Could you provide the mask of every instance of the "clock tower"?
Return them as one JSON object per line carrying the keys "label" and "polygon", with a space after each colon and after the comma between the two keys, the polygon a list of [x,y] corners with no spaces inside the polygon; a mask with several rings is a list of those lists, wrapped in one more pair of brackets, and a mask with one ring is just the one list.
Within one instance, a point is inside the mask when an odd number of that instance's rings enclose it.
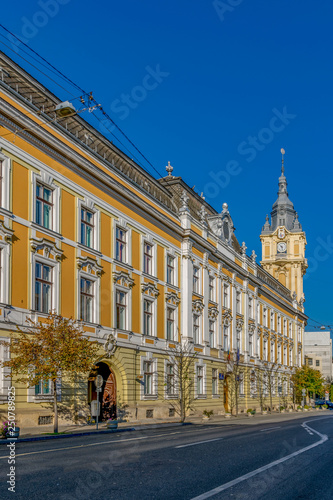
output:
{"label": "clock tower", "polygon": [[306,272],[307,264],[305,257],[306,237],[298,218],[298,213],[294,210],[294,206],[289,198],[287,190],[287,181],[284,172],[284,151],[282,148],[282,164],[281,175],[279,178],[279,186],[278,197],[272,208],[271,215],[271,223],[268,214],[260,236],[262,244],[262,259],[261,263],[262,267],[289,289],[296,296],[298,301],[304,302],[303,285],[303,276]]}

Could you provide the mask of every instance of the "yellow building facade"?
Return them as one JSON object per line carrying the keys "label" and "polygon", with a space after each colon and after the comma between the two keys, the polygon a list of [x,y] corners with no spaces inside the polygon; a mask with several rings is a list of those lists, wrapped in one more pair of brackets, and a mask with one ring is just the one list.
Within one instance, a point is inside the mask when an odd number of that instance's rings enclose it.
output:
{"label": "yellow building facade", "polygon": [[[270,255],[277,235],[263,231],[263,267],[256,263],[254,252],[248,257],[244,243],[241,247],[235,237],[233,223],[227,204],[218,212],[174,174],[169,164],[166,177],[156,180],[78,115],[57,117],[55,110],[60,100],[5,55],[0,53],[1,70],[0,93],[0,238],[1,264],[0,287],[0,340],[6,340],[17,325],[24,326],[28,317],[37,320],[45,318],[50,310],[82,321],[83,329],[90,338],[101,343],[101,356],[96,362],[98,367],[73,387],[65,378],[58,378],[62,402],[71,406],[76,398],[88,413],[97,397],[94,381],[98,373],[103,379],[100,418],[118,415],[123,408],[128,420],[175,417],[172,401],[177,397],[166,381],[172,379],[173,371],[168,352],[184,341],[198,354],[193,367],[193,412],[200,415],[205,408],[222,414],[233,409],[228,392],[235,362],[239,370],[238,406],[240,411],[259,406],[260,387],[255,382],[254,374],[265,366],[277,366],[273,396],[277,405],[278,386],[283,386],[283,395],[291,401],[290,376],[295,366],[301,365],[303,334],[306,321],[302,299],[301,272],[281,280]],[[41,425],[50,421],[50,411],[46,405],[53,397],[47,380],[34,387],[17,386],[17,415],[20,426]],[[287,259],[304,260],[305,234],[293,232]],[[3,366],[0,370],[0,411],[6,416],[7,388],[16,381],[8,378],[9,372]],[[7,359],[11,353],[0,345],[0,361]]]}

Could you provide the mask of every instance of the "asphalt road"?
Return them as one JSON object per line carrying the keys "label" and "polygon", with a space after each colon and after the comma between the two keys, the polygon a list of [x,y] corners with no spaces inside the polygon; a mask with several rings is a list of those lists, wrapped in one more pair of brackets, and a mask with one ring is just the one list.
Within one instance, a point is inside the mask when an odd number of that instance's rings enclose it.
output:
{"label": "asphalt road", "polygon": [[16,480],[15,493],[8,491],[8,448],[0,446],[0,500],[10,499],[77,500],[107,499],[125,500],[166,499],[203,500],[207,498],[220,499],[285,499],[333,499],[333,483],[331,477],[333,466],[333,416],[313,417],[309,416],[301,419],[255,425],[196,425],[161,428],[109,435],[97,435],[46,441],[17,443],[15,470]]}

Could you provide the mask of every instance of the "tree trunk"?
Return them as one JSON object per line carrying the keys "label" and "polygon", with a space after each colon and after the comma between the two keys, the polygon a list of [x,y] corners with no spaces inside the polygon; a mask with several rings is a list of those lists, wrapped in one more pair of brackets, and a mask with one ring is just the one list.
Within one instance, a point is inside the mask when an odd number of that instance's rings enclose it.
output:
{"label": "tree trunk", "polygon": [[58,416],[57,399],[57,395],[56,380],[54,380],[53,383],[54,401],[54,433],[58,433]]}

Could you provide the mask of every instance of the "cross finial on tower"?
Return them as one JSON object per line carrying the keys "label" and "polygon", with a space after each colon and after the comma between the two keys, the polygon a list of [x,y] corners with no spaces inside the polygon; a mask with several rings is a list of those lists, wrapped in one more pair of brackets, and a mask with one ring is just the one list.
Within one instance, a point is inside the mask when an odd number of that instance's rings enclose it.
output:
{"label": "cross finial on tower", "polygon": [[284,159],[285,151],[282,147],[281,149],[282,159],[282,163],[281,172],[283,176],[284,174]]}
{"label": "cross finial on tower", "polygon": [[168,165],[166,167],[166,171],[168,172],[168,176],[172,177],[170,176],[172,176],[173,168],[170,163],[170,161],[168,161]]}

